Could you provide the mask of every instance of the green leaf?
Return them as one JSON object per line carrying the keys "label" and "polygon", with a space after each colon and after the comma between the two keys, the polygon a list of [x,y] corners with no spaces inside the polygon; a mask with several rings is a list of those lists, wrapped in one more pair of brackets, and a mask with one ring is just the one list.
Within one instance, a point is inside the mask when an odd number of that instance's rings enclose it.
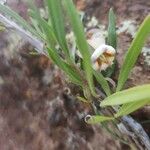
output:
{"label": "green leaf", "polygon": [[88,82],[88,84],[93,95],[96,96],[95,90],[94,87],[93,79],[92,68],[91,64],[89,48],[87,43],[86,38],[84,33],[84,29],[78,14],[74,5],[72,1],[73,0],[64,0],[64,4],[67,11],[68,17],[69,15],[70,20],[76,39],[77,46],[83,58],[83,66],[86,73],[86,77]]}
{"label": "green leaf", "polygon": [[33,19],[31,20],[34,20],[33,24],[34,23],[35,24],[36,22],[36,25],[35,26],[39,34],[40,33],[41,35],[42,31],[42,27],[40,23],[39,25],[39,21],[41,18],[41,16],[38,8],[36,7],[35,0],[30,1],[28,0],[27,2],[30,9],[28,11],[29,16]]}
{"label": "green leaf", "polygon": [[130,114],[131,113],[142,107],[146,105],[150,102],[150,98],[149,100],[146,100],[135,102],[125,104],[122,106],[121,107],[117,113],[116,115],[115,113],[115,117],[118,117]]}
{"label": "green leaf", "polygon": [[131,88],[129,88],[129,89],[118,92],[115,93],[108,97],[103,101],[102,101],[101,105],[102,107],[107,106],[119,105],[128,103],[133,102],[137,102],[141,101],[150,100],[150,84],[146,84],[144,85],[138,86]]}
{"label": "green leaf", "polygon": [[10,17],[14,20],[25,29],[27,30],[34,35],[40,38],[42,38],[28,23],[20,16],[15,12],[8,7],[4,5],[0,4],[0,12],[1,12]]}
{"label": "green leaf", "polygon": [[[112,8],[109,10],[108,21],[108,30],[107,28],[108,33],[107,40],[106,40],[108,45],[111,45],[115,50],[117,47],[117,42],[116,27],[116,18]],[[102,74],[106,77],[111,77],[115,70],[116,66],[116,59],[115,59],[113,64],[104,71],[102,71]]]}
{"label": "green leaf", "polygon": [[84,32],[84,29],[79,17],[79,16],[73,3],[72,0],[64,0],[65,7],[69,16],[70,21],[74,32],[74,34],[76,38],[76,42],[80,52],[81,52],[83,59],[85,58],[87,61],[87,59],[90,60],[90,54],[88,45],[86,39]]}
{"label": "green leaf", "polygon": [[44,33],[45,33],[48,44],[51,48],[54,48],[56,44],[56,38],[54,34],[51,26],[43,19],[41,19],[40,22],[42,26]]}
{"label": "green leaf", "polygon": [[106,80],[101,73],[99,73],[94,70],[93,69],[93,73],[98,83],[99,83],[106,94],[108,97],[111,93],[111,91],[107,81]]}
{"label": "green leaf", "polygon": [[117,41],[116,30],[116,20],[115,15],[112,8],[109,10],[109,20],[108,31],[107,44],[110,45],[116,49],[117,45]]}
{"label": "green leaf", "polygon": [[98,115],[94,115],[92,116],[88,115],[87,117],[86,115],[85,121],[89,124],[95,124],[107,121],[113,120],[115,118],[111,117],[103,116]]}
{"label": "green leaf", "polygon": [[68,75],[72,82],[78,85],[83,86],[82,84],[82,80],[81,80],[80,76],[73,67],[74,66],[72,66],[67,63],[65,63],[64,67],[65,65],[64,70],[64,72]]}
{"label": "green leaf", "polygon": [[70,58],[70,54],[67,44],[65,37],[65,27],[63,17],[64,19],[63,12],[61,4],[61,1],[59,0],[46,0],[48,6],[49,14],[50,18],[51,16],[51,22],[54,32],[59,44],[60,44],[60,46],[64,52],[68,60],[72,59]]}
{"label": "green leaf", "polygon": [[130,72],[131,72],[131,70],[135,64],[136,61],[139,55],[150,32],[150,15],[148,15],[143,22],[139,28],[134,39],[131,44],[130,48],[129,48],[127,53],[125,57],[125,59],[120,71],[118,82],[117,89],[115,90],[119,91],[123,88],[124,84],[126,81],[128,77]]}
{"label": "green leaf", "polygon": [[50,48],[55,48],[56,40],[56,38],[53,32],[52,27],[47,23],[49,22],[47,22],[42,18],[41,17],[39,10],[37,8],[33,2],[34,1],[30,1],[29,4],[31,8],[30,15],[30,16],[36,20],[38,24],[40,29],[39,30],[37,26],[38,32],[41,28],[44,32],[45,37],[46,35],[46,41],[48,42],[48,46],[52,47]]}
{"label": "green leaf", "polygon": [[45,38],[45,37],[43,33],[39,27],[39,23],[34,19],[30,17],[31,25],[32,23],[33,28],[35,28],[35,30],[39,33],[37,34],[41,34],[40,35],[44,40]]}
{"label": "green leaf", "polygon": [[56,65],[60,68],[68,75],[72,82],[73,82],[78,85],[82,86],[82,81],[80,77],[73,68],[73,67],[68,64],[63,60],[61,58],[56,51],[57,50],[53,50],[49,48],[47,48],[48,53],[50,57]]}

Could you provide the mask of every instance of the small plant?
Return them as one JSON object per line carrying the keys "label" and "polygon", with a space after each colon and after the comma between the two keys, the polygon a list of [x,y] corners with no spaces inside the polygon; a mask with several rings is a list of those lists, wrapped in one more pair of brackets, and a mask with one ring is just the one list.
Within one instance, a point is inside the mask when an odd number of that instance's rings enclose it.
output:
{"label": "small plant", "polygon": [[[115,70],[115,57],[117,46],[117,42],[115,22],[115,17],[114,13],[111,8],[109,12],[109,17],[108,34],[106,42],[95,49],[91,48],[92,44],[88,43],[85,35],[83,26],[80,19],[72,0],[45,0],[45,9],[48,9],[48,17],[42,17],[37,7],[30,1],[30,9],[29,13],[31,21],[31,24],[29,24],[21,17],[16,13],[6,6],[0,4],[0,12],[8,16],[23,28],[35,37],[44,43],[43,51],[59,68],[63,70],[70,80],[73,83],[79,86],[82,90],[84,94],[84,97],[78,97],[78,99],[91,105],[95,111],[95,115],[88,115],[85,119],[87,123],[95,124],[100,122],[106,127],[106,121],[110,121],[114,122],[116,120],[118,121],[121,117],[129,114],[145,105],[150,104],[150,84],[138,86],[123,90],[124,85],[131,71],[134,66],[137,59],[140,54],[142,48],[150,32],[150,16],[148,15],[143,22],[139,28],[134,39],[131,44],[125,56],[123,64],[120,71],[118,81],[115,88],[112,89],[107,80],[104,72],[108,72],[109,78]],[[75,37],[76,51],[72,51],[68,45],[66,38],[66,26],[70,25]],[[98,108],[99,107],[106,110],[114,110],[110,113],[106,113],[106,111],[98,111]],[[94,80],[100,85],[100,93],[95,91],[98,91]],[[99,106],[97,107],[95,103],[95,99],[99,104]],[[65,19],[69,20],[65,23]],[[104,96],[101,96],[101,91]]]}

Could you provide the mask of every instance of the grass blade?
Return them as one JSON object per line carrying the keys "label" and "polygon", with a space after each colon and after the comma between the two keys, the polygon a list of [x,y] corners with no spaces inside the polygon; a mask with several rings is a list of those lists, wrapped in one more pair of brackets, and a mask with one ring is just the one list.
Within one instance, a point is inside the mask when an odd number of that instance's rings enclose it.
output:
{"label": "grass blade", "polygon": [[116,20],[115,15],[112,8],[109,10],[109,20],[108,31],[107,44],[110,45],[116,49],[117,45],[117,41],[116,30]]}
{"label": "grass blade", "polygon": [[46,36],[46,40],[48,45],[49,46],[53,49],[54,47],[55,49],[56,39],[51,26],[42,18],[41,17],[39,10],[37,8],[33,2],[34,1],[30,1],[29,4],[31,9],[30,14],[31,17],[35,19],[38,24],[40,29],[44,32],[44,35]]}
{"label": "grass blade", "polygon": [[93,69],[93,73],[98,83],[99,83],[106,94],[108,97],[111,93],[111,91],[107,81],[106,80],[101,73],[99,73],[94,70]]}
{"label": "grass blade", "polygon": [[65,27],[63,18],[64,18],[62,9],[61,2],[60,0],[46,0],[48,7],[49,11],[49,15],[51,18],[51,23],[56,37],[58,42],[60,45],[60,46],[64,52],[68,60],[70,60],[70,54],[67,44],[65,37]]}
{"label": "grass blade", "polygon": [[115,113],[115,117],[119,117],[122,116],[127,115],[133,112],[147,104],[148,104],[149,101],[150,103],[150,100],[144,100],[142,101],[129,103],[125,104],[121,107],[117,113],[116,115]]}
{"label": "grass blade", "polygon": [[137,102],[141,101],[150,100],[150,84],[144,84],[146,85],[138,86],[134,87],[129,89],[118,92],[115,93],[105,99],[101,104],[102,107],[107,106],[120,105],[132,102]]}
{"label": "grass blade", "polygon": [[[113,10],[112,7],[109,11],[108,20],[109,24],[108,22],[108,27],[107,31],[108,33],[107,40],[107,44],[110,45],[115,49],[117,48],[117,42],[116,27],[116,18]],[[114,60],[114,62],[111,66],[106,69],[106,71],[101,72],[103,73],[105,77],[111,77],[114,71],[115,71],[116,65],[116,60]]]}
{"label": "grass blade", "polygon": [[72,0],[64,0],[64,4],[67,11],[67,13],[69,17],[76,39],[77,46],[83,58],[83,63],[84,69],[86,73],[86,77],[88,82],[88,84],[92,93],[92,94],[96,96],[96,95],[93,82],[93,77],[91,64],[89,48],[85,37],[84,30],[83,26],[80,20],[79,16],[73,3]]}
{"label": "grass blade", "polygon": [[121,68],[119,76],[118,83],[116,91],[120,91],[123,87],[123,86],[127,79],[131,70],[133,67],[139,55],[150,32],[150,15],[148,15],[145,19],[144,21],[139,28],[137,33],[134,39],[131,44],[130,48],[129,48],[127,53],[122,67]]}
{"label": "grass blade", "polygon": [[28,23],[20,16],[15,12],[8,7],[4,5],[0,4],[0,12],[1,12],[15,20],[15,21],[25,29],[31,33],[32,34],[40,38],[42,38]]}
{"label": "grass blade", "polygon": [[87,117],[86,115],[85,121],[89,124],[95,124],[107,121],[113,120],[115,118],[111,117],[103,116],[98,115],[94,115],[92,116],[88,115]]}
{"label": "grass blade", "polygon": [[50,57],[56,65],[60,68],[68,75],[71,80],[72,81],[78,85],[82,86],[82,81],[80,77],[72,67],[63,61],[57,53],[57,52],[49,48],[47,48],[48,53]]}
{"label": "grass blade", "polygon": [[39,25],[38,22],[34,19],[33,18],[33,17],[30,18],[32,26],[32,27],[36,29],[35,30],[39,33],[42,38],[43,36],[43,39],[45,39],[44,35],[40,28],[39,29]]}

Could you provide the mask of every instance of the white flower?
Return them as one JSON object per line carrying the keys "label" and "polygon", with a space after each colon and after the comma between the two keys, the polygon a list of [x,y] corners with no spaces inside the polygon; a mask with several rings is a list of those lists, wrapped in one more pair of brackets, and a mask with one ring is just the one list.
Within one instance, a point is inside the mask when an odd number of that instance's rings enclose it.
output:
{"label": "white flower", "polygon": [[92,55],[91,57],[92,65],[94,69],[94,70],[98,70],[100,71],[105,70],[110,66],[113,64],[113,59],[114,61],[116,51],[115,50],[112,46],[108,45],[105,44],[105,37],[106,35],[104,31],[102,32],[101,30],[97,29],[91,29],[87,34],[88,38],[87,40],[90,46],[94,48],[95,50]]}
{"label": "white flower", "polygon": [[110,66],[113,64],[113,59],[114,61],[116,51],[115,50],[112,46],[107,45],[103,44],[104,45],[100,45],[93,53],[91,57],[92,65],[95,70],[100,70],[100,71],[108,69],[106,68]]}

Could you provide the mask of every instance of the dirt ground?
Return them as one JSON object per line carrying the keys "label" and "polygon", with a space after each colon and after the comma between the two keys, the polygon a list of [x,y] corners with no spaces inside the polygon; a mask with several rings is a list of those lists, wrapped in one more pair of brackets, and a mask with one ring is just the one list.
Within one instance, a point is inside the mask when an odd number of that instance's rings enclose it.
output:
{"label": "dirt ground", "polygon": [[[64,75],[57,67],[53,65],[49,59],[44,56],[39,56],[28,54],[32,51],[32,47],[27,44],[22,44],[22,39],[15,34],[8,31],[0,32],[0,150],[118,150],[127,149],[121,144],[117,140],[113,140],[111,136],[104,130],[96,126],[87,125],[84,121],[84,116],[91,110],[71,97],[66,95],[65,93],[67,85],[64,81]],[[135,20],[137,24],[140,24],[144,18],[150,11],[150,1],[146,0],[125,0],[127,1],[119,0],[76,0],[77,9],[84,11],[88,16],[95,16],[101,24],[107,25],[107,16],[109,8],[113,7],[117,16],[117,25],[121,24],[124,20],[128,19]],[[150,69],[144,63],[144,57],[141,55],[130,77],[126,86],[132,86],[150,82]],[[117,58],[120,66],[122,64],[123,56],[130,44],[132,39],[131,35],[125,34],[118,35],[118,51]],[[26,4],[19,0],[8,0],[8,4],[14,9],[20,13],[23,17],[27,18],[26,12],[27,8]],[[146,107],[132,114],[140,122],[150,119],[150,107]],[[145,123],[143,125],[150,136],[150,123]],[[41,0],[37,0],[40,7],[41,5]]]}

